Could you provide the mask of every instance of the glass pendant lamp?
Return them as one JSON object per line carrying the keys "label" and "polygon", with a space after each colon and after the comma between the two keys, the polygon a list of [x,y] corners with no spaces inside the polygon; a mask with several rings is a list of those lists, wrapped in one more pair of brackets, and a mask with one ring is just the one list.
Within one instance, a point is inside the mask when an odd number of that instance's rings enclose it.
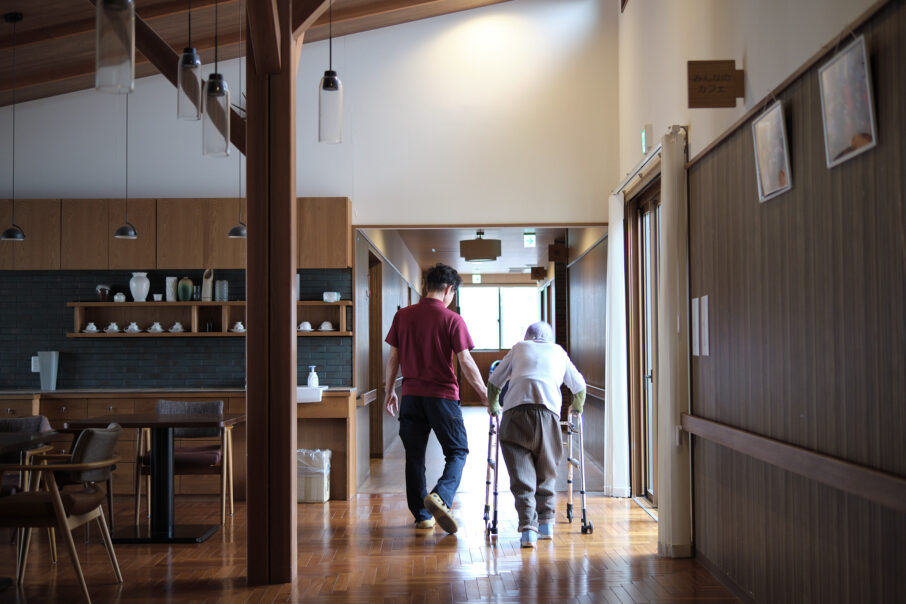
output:
{"label": "glass pendant lamp", "polygon": [[[247,226],[242,220],[242,210],[241,206],[242,196],[242,153],[237,153],[238,179],[238,197],[237,201],[238,211],[238,223],[228,231],[228,237],[236,239],[247,237]],[[239,93],[238,98],[242,99],[243,82],[242,77],[242,4],[240,0],[239,23],[239,68],[238,87]]]}
{"label": "glass pendant lamp", "polygon": [[14,12],[4,14],[4,21],[8,23],[12,24],[12,64],[13,68],[12,79],[12,154],[12,174],[11,217],[11,226],[3,231],[0,235],[0,240],[9,241],[25,241],[25,234],[22,228],[15,224],[15,111],[16,105],[15,101],[16,87],[16,24],[23,19],[22,13]]}
{"label": "glass pendant lamp", "polygon": [[328,143],[340,143],[342,128],[342,99],[343,95],[342,84],[336,72],[332,68],[332,0],[329,6],[329,68],[321,79],[319,89],[319,142]]}
{"label": "glass pendant lamp", "polygon": [[134,0],[97,0],[96,9],[96,71],[95,86],[98,91],[129,94],[134,88],[135,39],[134,30]]}
{"label": "glass pendant lamp", "polygon": [[179,59],[177,77],[177,115],[178,119],[189,121],[196,121],[201,119],[201,60],[196,48],[192,47],[191,34],[191,2],[190,0],[188,18],[188,42]]}
{"label": "glass pendant lamp", "polygon": [[230,95],[227,84],[222,75],[218,71],[218,15],[217,2],[215,2],[215,67],[205,84],[204,90],[203,147],[203,154],[212,157],[225,157],[229,156],[230,134]]}
{"label": "glass pendant lamp", "polygon": [[128,219],[128,157],[129,107],[129,98],[127,95],[126,100],[126,115],[125,154],[125,187],[124,198],[125,220],[124,224],[115,231],[114,237],[120,239],[137,239],[137,232],[134,226]]}

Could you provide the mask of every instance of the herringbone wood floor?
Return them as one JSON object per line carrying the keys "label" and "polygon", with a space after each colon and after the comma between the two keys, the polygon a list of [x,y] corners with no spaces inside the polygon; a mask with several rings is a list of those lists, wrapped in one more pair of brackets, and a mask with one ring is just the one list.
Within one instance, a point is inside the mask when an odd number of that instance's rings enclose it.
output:
{"label": "herringbone wood floor", "polygon": [[[468,463],[454,511],[462,529],[455,535],[413,529],[403,493],[361,494],[351,501],[299,505],[299,572],[294,584],[254,588],[246,586],[246,506],[238,504],[236,516],[207,542],[200,545],[158,546],[118,545],[116,550],[126,583],[116,586],[95,526],[86,545],[82,531],[77,532],[79,554],[94,602],[405,602],[456,602],[479,601],[520,602],[731,602],[737,600],[694,560],[669,560],[656,557],[656,523],[632,501],[591,496],[588,511],[595,528],[592,535],[581,535],[577,519],[568,525],[564,512],[565,496],[561,495],[554,541],[540,542],[537,550],[520,550],[512,499],[508,492],[500,497],[500,539],[487,541],[482,520],[484,463]],[[39,534],[32,546],[25,586],[0,593],[0,602],[79,602],[79,592],[67,552],[61,543],[59,565],[50,566],[46,537]],[[177,514],[180,522],[212,522],[219,516],[217,499],[177,499]],[[15,575],[14,546],[0,540],[0,576]],[[117,521],[127,524],[132,503],[126,497],[117,503]],[[486,431],[475,438],[472,456],[483,459],[484,451],[475,446],[486,439]]]}

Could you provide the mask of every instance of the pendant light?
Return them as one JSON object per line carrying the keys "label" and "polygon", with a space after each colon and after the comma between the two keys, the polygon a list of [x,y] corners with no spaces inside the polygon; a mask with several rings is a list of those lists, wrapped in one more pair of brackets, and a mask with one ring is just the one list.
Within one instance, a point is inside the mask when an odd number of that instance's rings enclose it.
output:
{"label": "pendant light", "polygon": [[319,93],[319,142],[330,143],[340,143],[342,127],[342,84],[336,72],[332,67],[332,0],[329,5],[329,68],[324,74],[320,82]]}
{"label": "pendant light", "polygon": [[201,119],[201,60],[196,48],[192,47],[191,10],[191,0],[188,2],[188,45],[184,49],[179,59],[177,78],[177,116],[179,120],[194,121]]}
{"label": "pendant light", "polygon": [[[238,175],[238,197],[237,201],[238,211],[238,224],[230,229],[227,237],[237,239],[247,237],[247,225],[242,222],[242,210],[241,206],[242,196],[242,153],[237,153]],[[239,77],[238,81],[239,99],[241,100],[243,87],[242,82],[242,6],[240,0],[239,23]]]}
{"label": "pendant light", "polygon": [[205,84],[203,130],[203,154],[212,157],[225,157],[229,156],[230,134],[230,96],[226,81],[218,71],[218,4],[215,0],[215,67]]}
{"label": "pendant light", "polygon": [[128,141],[129,121],[128,117],[129,111],[129,98],[127,95],[126,100],[126,114],[125,157],[125,191],[124,195],[125,217],[125,223],[114,232],[114,237],[120,239],[137,239],[137,233],[135,227],[128,219]]}
{"label": "pendant light", "polygon": [[129,94],[134,88],[135,39],[134,28],[134,0],[97,0],[96,7],[96,68],[95,87],[98,91]]}
{"label": "pendant light", "polygon": [[12,50],[13,62],[12,87],[12,173],[11,226],[5,230],[0,235],[0,240],[17,241],[23,241],[25,238],[25,234],[21,227],[15,224],[15,112],[16,78],[16,39],[15,35],[16,27],[16,23],[20,22],[23,18],[22,13],[15,12],[11,12],[4,15],[5,22],[12,24],[13,31]]}

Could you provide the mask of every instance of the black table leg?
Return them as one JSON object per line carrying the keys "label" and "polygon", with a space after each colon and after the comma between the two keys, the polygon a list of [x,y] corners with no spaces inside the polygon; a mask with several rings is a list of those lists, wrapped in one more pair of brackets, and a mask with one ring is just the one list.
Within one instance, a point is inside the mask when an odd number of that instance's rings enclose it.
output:
{"label": "black table leg", "polygon": [[151,508],[151,534],[168,539],[173,537],[173,434],[173,428],[152,428],[151,433],[151,491],[152,495]]}
{"label": "black table leg", "polygon": [[200,543],[206,540],[218,530],[219,525],[174,525],[173,452],[173,428],[151,428],[151,516],[150,529],[146,526],[139,526],[129,531],[118,534],[113,538],[114,543]]}

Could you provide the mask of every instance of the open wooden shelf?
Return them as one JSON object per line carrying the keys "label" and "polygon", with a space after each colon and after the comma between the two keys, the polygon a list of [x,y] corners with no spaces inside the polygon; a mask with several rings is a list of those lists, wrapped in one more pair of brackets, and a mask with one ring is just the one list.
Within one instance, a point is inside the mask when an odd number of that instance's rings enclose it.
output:
{"label": "open wooden shelf", "polygon": [[[65,335],[70,338],[91,338],[95,339],[120,338],[214,337],[244,337],[247,332],[236,333],[228,330],[238,321],[242,321],[246,328],[245,301],[188,301],[178,302],[152,301],[148,302],[68,302],[66,306],[74,309],[74,331]],[[297,331],[297,336],[312,337],[349,337],[354,334],[347,326],[347,308],[353,305],[348,299],[336,302],[306,301],[297,301],[297,322],[310,321],[315,331]],[[143,331],[136,333],[117,332],[109,334],[102,331],[113,320],[122,331],[134,320]],[[156,333],[144,331],[155,321],[160,322],[164,331]],[[321,331],[317,328],[325,321],[329,321],[335,326],[335,331]],[[84,327],[93,321],[100,331],[96,333],[83,333]],[[174,333],[167,331],[178,320],[186,331]],[[209,322],[211,330],[207,330]]]}

